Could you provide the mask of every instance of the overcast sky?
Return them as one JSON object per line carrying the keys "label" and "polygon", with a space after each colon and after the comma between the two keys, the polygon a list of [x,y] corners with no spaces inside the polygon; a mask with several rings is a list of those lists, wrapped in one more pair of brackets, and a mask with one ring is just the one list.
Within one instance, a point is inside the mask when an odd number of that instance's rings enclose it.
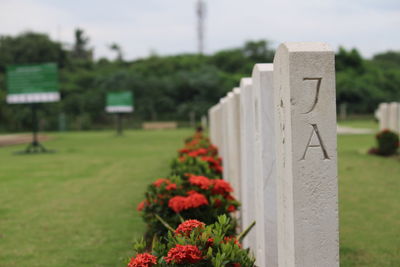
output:
{"label": "overcast sky", "polygon": [[[341,45],[347,48],[357,47],[363,55],[369,57],[375,53],[390,50],[400,50],[400,0],[230,0],[205,0],[207,7],[205,49],[208,54],[220,49],[240,46],[247,40],[267,39],[273,41],[275,46],[284,41],[321,41],[329,43],[335,48]],[[114,41],[122,46],[126,59],[133,59],[148,56],[152,50],[161,55],[197,52],[195,0],[0,0],[0,34],[15,34],[28,30],[48,33],[53,39],[68,43],[73,43],[73,32],[76,27],[84,29],[90,38],[90,44],[95,50],[95,57],[114,57],[108,46]]]}

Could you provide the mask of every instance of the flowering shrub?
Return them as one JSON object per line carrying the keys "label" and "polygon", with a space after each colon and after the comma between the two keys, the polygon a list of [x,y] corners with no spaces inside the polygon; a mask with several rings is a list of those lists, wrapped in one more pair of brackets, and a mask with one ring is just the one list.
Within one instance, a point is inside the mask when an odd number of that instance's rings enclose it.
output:
{"label": "flowering shrub", "polygon": [[[161,236],[167,232],[163,224],[157,219],[156,215],[160,216],[169,224],[175,227],[184,219],[198,219],[203,221],[208,224],[214,223],[219,215],[226,214],[230,218],[230,214],[238,209],[239,203],[232,195],[232,188],[228,182],[220,179],[210,179],[207,177],[198,175],[186,174],[184,179],[174,176],[170,178],[161,178],[150,184],[146,193],[146,199],[139,204],[137,209],[142,212],[143,217],[148,226],[148,238],[152,238],[153,235]],[[235,220],[229,220],[234,224]]]}
{"label": "flowering shrub", "polygon": [[[156,239],[152,243],[151,253],[145,253],[146,249],[146,243],[142,240],[135,243],[134,248],[136,255],[127,266],[141,266],[145,267],[152,266],[208,266],[220,267],[224,266],[231,267],[253,267],[255,261],[253,257],[249,254],[249,250],[241,247],[240,242],[243,238],[250,230],[254,223],[248,229],[238,236],[234,237],[229,235],[232,225],[229,218],[226,215],[218,216],[217,222],[208,226],[202,222],[195,220],[189,220],[182,223],[174,230],[165,222],[163,222],[170,230],[163,243]],[[136,264],[143,261],[143,265],[128,265],[133,262]]]}
{"label": "flowering shrub", "polygon": [[205,175],[209,177],[215,177],[220,178],[222,174],[222,161],[220,157],[218,157],[218,150],[216,146],[212,145],[209,139],[203,136],[201,132],[197,132],[194,136],[186,140],[186,143],[183,149],[178,150],[178,157],[171,163],[172,175],[182,176],[186,173],[189,173],[201,175]]}
{"label": "flowering shrub", "polygon": [[128,267],[150,267],[155,265],[156,263],[157,265],[157,258],[154,256],[150,254],[146,253],[141,253],[143,254],[137,254],[136,257],[133,257],[128,264]]}
{"label": "flowering shrub", "polygon": [[399,137],[396,133],[386,129],[378,133],[376,136],[378,146],[379,147],[370,149],[369,153],[371,154],[375,154],[385,156],[395,155],[399,146]]}

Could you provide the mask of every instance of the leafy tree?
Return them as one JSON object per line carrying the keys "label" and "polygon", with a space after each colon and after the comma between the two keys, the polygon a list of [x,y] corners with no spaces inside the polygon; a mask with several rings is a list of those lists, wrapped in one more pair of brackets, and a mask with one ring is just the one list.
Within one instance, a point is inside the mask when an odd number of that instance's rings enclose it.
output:
{"label": "leafy tree", "polygon": [[122,62],[123,60],[123,54],[121,46],[116,43],[112,43],[109,47],[112,51],[116,53],[116,60]]}
{"label": "leafy tree", "polygon": [[50,40],[48,36],[44,34],[29,32],[27,32],[15,37],[9,36],[0,36],[0,72],[5,73],[6,66],[16,64],[31,64],[52,62],[56,62],[61,69],[67,64],[67,51],[63,49],[62,45],[60,43]]}
{"label": "leafy tree", "polygon": [[73,50],[71,54],[73,58],[75,58],[83,60],[92,60],[92,56],[93,52],[87,47],[90,39],[85,34],[83,29],[77,28],[75,31],[75,43],[73,47]]}
{"label": "leafy tree", "polygon": [[348,51],[347,51],[342,47],[340,47],[338,52],[336,56],[336,70],[339,71],[343,71],[347,69],[353,69],[356,73],[361,74],[365,71],[364,62],[364,61],[357,49],[353,48],[352,50]]}
{"label": "leafy tree", "polygon": [[[103,58],[96,61],[92,61],[92,51],[89,47],[89,38],[82,29],[76,29],[75,34],[75,42],[70,51],[44,34],[28,32],[15,36],[0,36],[0,102],[0,131],[21,131],[29,128],[30,118],[30,108],[25,105],[5,105],[6,92],[5,84],[6,66],[14,64],[22,64],[52,62],[57,62],[60,68],[59,75],[62,101],[58,103],[42,105],[40,117],[47,122],[43,124],[45,129],[57,129],[59,113],[66,114],[69,129],[89,129],[111,124],[110,117],[104,111],[106,93],[110,91],[126,90],[133,91],[135,98],[135,120],[188,120],[190,113],[194,112],[197,118],[206,113],[207,109],[239,83],[241,78],[250,76],[254,64],[273,62],[274,51],[270,46],[270,42],[262,40],[246,42],[243,46],[219,51],[212,55],[185,54],[170,56],[160,56],[154,53],[150,57],[131,61],[124,61],[121,47],[114,42],[110,47],[116,54],[116,58],[112,60]],[[348,112],[353,113],[372,113],[381,101],[400,101],[400,52],[390,51],[376,55],[371,59],[364,59],[356,49],[347,50],[341,47],[336,56],[337,104],[348,103]]]}

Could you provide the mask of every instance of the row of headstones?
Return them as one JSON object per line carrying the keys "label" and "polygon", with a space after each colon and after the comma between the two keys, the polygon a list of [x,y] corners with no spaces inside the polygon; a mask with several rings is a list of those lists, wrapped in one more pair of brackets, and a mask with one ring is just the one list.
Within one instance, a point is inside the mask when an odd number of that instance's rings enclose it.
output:
{"label": "row of headstones", "polygon": [[381,130],[388,129],[394,132],[399,133],[400,133],[400,103],[396,102],[393,102],[389,103],[381,103],[378,107],[378,108],[375,112],[375,117],[378,119],[379,123],[379,129]]}
{"label": "row of headstones", "polygon": [[239,219],[243,229],[256,220],[256,226],[244,240],[244,245],[250,248],[257,258],[256,266],[339,266],[338,203],[336,139],[335,81],[334,52],[328,45],[321,43],[286,43],[280,45],[276,52],[273,64],[255,64],[251,77],[241,79],[240,87],[235,88],[209,110],[210,139],[220,148],[224,169],[223,176],[233,185],[237,197],[242,203]]}

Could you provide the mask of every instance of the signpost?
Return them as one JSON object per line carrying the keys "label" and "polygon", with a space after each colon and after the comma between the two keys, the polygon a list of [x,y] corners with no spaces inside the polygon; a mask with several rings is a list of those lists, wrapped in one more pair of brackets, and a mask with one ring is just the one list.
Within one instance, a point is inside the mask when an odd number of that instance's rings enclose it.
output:
{"label": "signpost", "polygon": [[133,95],[131,91],[123,91],[119,92],[109,92],[107,95],[106,112],[111,113],[115,113],[117,116],[117,135],[122,135],[122,114],[125,113],[132,113],[134,109],[133,102]]}
{"label": "signpost", "polygon": [[44,63],[46,64],[24,65],[13,65],[7,67],[7,86],[8,90],[7,99],[6,98],[8,104],[30,104],[32,109],[32,123],[33,141],[28,146],[24,153],[49,152],[43,145],[39,143],[37,136],[38,131],[37,108],[39,103],[59,102],[60,98],[58,82],[58,74],[57,65],[54,63]]}

